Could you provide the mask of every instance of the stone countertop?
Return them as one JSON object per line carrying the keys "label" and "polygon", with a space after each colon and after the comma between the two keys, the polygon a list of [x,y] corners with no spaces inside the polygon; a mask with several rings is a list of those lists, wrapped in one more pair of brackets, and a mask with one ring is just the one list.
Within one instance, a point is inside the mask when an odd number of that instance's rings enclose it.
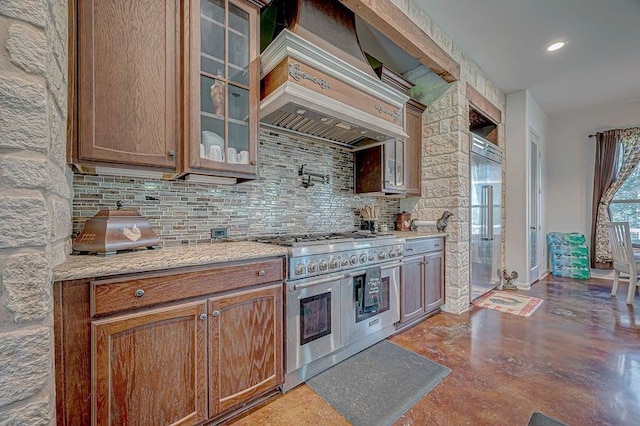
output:
{"label": "stone countertop", "polygon": [[435,232],[407,231],[389,231],[382,234],[391,234],[406,240],[420,238],[425,238],[446,237],[448,234],[445,232]]}
{"label": "stone countertop", "polygon": [[115,275],[184,267],[276,256],[285,256],[288,252],[286,247],[247,241],[239,241],[237,242],[227,242],[205,243],[166,247],[154,250],[142,250],[120,253],[112,255],[71,255],[61,264],[53,269],[54,281],[101,277]]}

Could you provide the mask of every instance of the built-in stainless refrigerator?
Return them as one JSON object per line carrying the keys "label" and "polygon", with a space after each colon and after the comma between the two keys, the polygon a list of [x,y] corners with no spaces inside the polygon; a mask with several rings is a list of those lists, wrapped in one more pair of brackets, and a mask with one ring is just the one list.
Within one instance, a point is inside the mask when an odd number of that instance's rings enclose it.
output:
{"label": "built-in stainless refrigerator", "polygon": [[496,287],[500,282],[496,271],[501,268],[502,192],[502,171],[503,151],[495,144],[471,132],[470,141],[470,226],[471,300],[475,299]]}

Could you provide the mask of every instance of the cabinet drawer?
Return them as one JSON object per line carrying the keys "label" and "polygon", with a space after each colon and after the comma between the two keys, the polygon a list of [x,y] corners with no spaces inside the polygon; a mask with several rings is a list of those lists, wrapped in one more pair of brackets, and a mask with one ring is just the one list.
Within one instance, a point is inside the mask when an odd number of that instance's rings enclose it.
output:
{"label": "cabinet drawer", "polygon": [[91,281],[90,292],[90,299],[91,315],[102,315],[125,310],[138,308],[226,291],[264,283],[284,281],[284,258],[206,268],[180,273],[169,271],[163,273],[143,274],[121,278],[95,280]]}
{"label": "cabinet drawer", "polygon": [[406,240],[404,247],[404,256],[410,256],[416,254],[428,252],[438,251],[442,251],[444,248],[444,238],[440,237],[435,238],[415,239],[410,240]]}

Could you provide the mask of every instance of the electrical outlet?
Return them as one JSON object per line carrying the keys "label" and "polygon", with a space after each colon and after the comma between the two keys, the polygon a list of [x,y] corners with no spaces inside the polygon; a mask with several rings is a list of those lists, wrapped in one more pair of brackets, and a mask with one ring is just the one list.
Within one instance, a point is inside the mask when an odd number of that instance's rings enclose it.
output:
{"label": "electrical outlet", "polygon": [[211,238],[214,239],[226,238],[228,235],[228,229],[226,228],[212,228],[211,231]]}

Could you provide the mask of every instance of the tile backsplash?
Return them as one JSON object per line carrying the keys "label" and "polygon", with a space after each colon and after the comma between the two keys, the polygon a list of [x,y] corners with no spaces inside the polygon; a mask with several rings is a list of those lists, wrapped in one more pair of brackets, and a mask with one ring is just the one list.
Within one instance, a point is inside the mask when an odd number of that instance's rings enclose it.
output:
{"label": "tile backsplash", "polygon": [[[210,241],[210,228],[228,227],[228,238],[234,240],[249,239],[259,236],[282,234],[301,234],[351,231],[360,228],[360,209],[370,203],[381,207],[381,224],[388,224],[392,230],[400,200],[381,197],[354,195],[353,154],[335,146],[264,132],[260,136],[259,167],[260,179],[233,185],[195,183],[182,180],[172,181],[138,178],[80,175],[74,175],[73,224],[74,237],[81,232],[85,220],[93,216],[101,209],[114,208],[117,200],[123,200],[124,208],[135,209],[149,220],[153,229],[165,245]],[[330,182],[326,184],[318,182],[309,188],[302,187],[302,177],[298,175],[299,167],[305,163],[311,172],[330,175]]]}

